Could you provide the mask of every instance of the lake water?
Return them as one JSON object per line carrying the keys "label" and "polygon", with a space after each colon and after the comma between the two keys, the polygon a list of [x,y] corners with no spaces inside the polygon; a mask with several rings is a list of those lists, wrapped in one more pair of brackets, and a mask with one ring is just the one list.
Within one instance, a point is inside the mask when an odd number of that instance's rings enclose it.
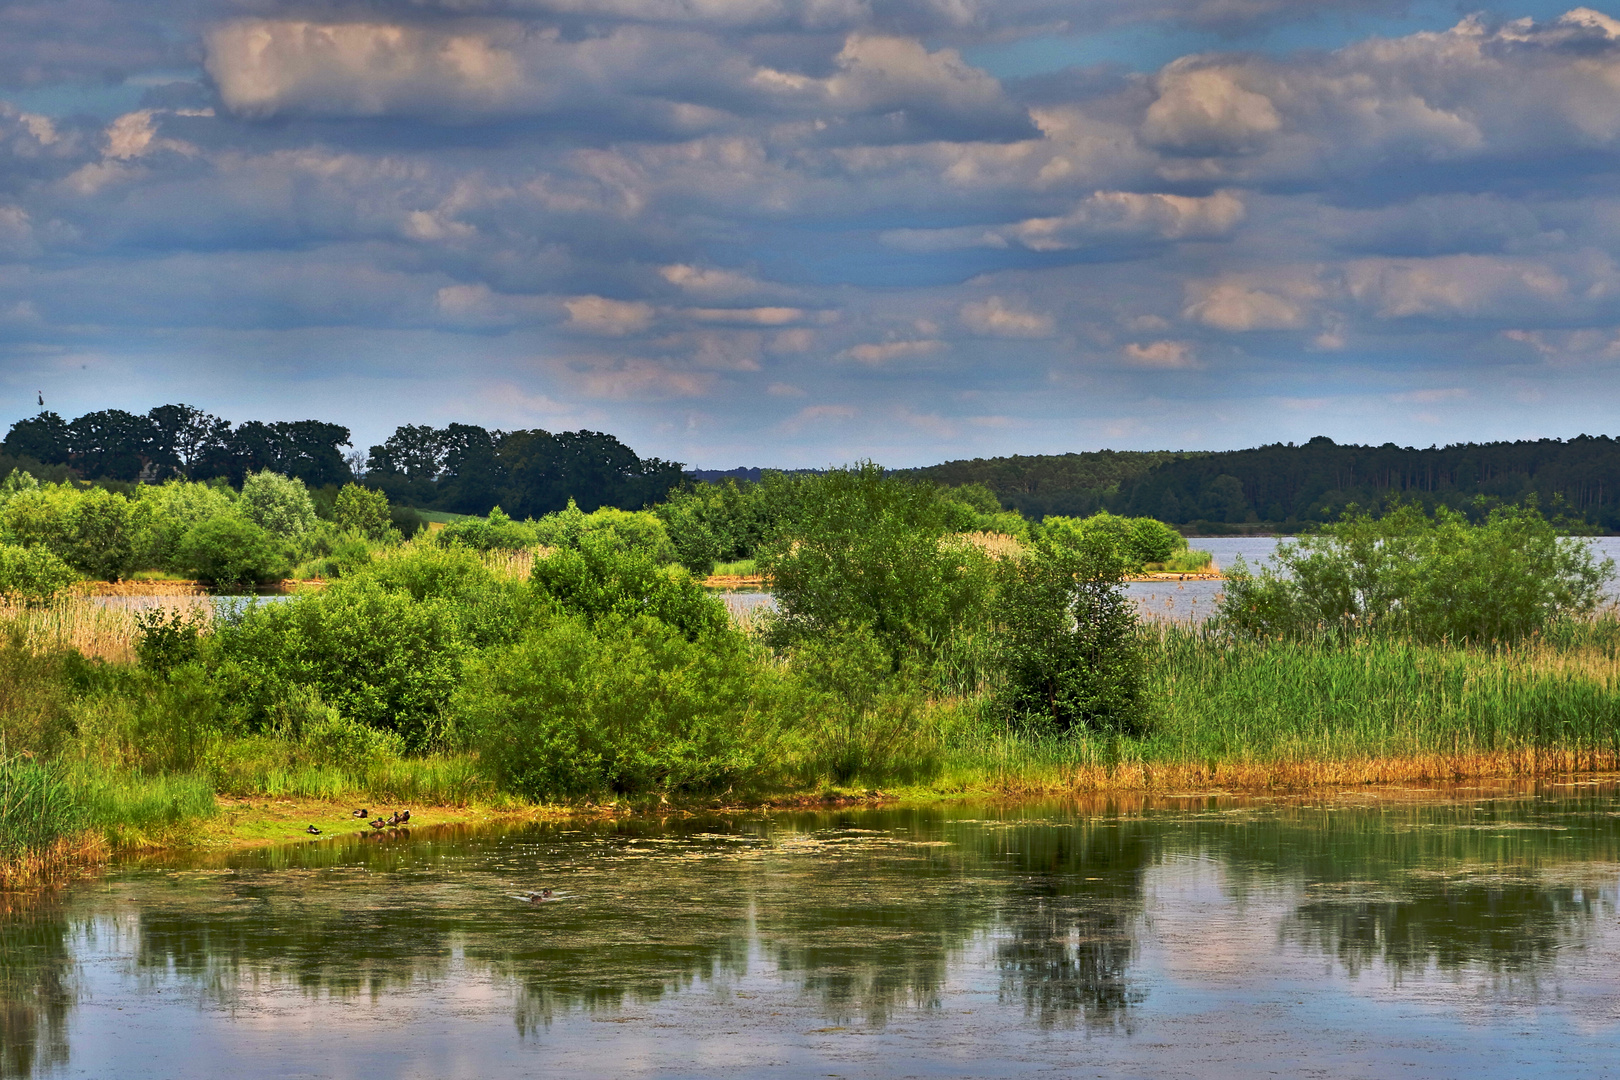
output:
{"label": "lake water", "polygon": [[[352,835],[218,857],[126,864],[31,903],[11,897],[0,918],[4,1002],[0,1073],[79,1077],[470,1077],[1370,1077],[1593,1077],[1620,1071],[1620,796],[1611,781],[1455,790],[1442,797],[1394,790],[1291,802],[1207,797],[1147,804],[957,806],[428,831],[365,839]],[[507,894],[545,886],[564,898],[531,906]]]}

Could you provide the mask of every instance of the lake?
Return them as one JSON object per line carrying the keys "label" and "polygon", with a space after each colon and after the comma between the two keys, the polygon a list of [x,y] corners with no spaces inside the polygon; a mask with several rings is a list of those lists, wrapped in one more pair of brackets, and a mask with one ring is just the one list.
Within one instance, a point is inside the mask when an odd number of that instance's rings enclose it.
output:
{"label": "lake", "polygon": [[[356,834],[224,855],[129,862],[35,901],[9,897],[0,918],[5,1002],[0,1070],[9,1075],[108,1077],[899,1077],[1598,1076],[1620,1069],[1620,794],[1612,781],[1581,781],[1530,788],[1457,788],[1443,794],[1392,790],[1294,800],[1217,797],[1080,804],[964,805],[430,830],[362,838]],[[547,886],[562,899],[530,905],[508,895]]]}

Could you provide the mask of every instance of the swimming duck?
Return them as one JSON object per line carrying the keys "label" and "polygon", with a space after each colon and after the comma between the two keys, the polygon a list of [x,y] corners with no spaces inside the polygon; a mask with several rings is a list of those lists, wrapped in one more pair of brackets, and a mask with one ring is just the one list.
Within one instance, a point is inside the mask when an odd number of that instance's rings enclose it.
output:
{"label": "swimming duck", "polygon": [[311,824],[305,831],[310,835],[321,835],[322,830]]}

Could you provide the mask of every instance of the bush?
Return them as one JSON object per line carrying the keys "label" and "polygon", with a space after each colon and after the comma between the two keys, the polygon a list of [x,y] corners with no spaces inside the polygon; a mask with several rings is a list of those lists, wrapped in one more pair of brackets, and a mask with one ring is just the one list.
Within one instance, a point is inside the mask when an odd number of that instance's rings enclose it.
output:
{"label": "bush", "polygon": [[927,699],[925,683],[910,664],[895,673],[887,648],[866,625],[848,625],[833,634],[801,642],[790,653],[791,670],[804,697],[797,709],[806,719],[804,759],[809,771],[841,785],[862,776],[887,781],[914,781],[936,772],[940,763],[939,747],[923,737],[922,724]]}
{"label": "bush", "polygon": [[14,545],[0,544],[0,598],[33,606],[46,606],[79,580],[79,576],[70,565],[42,546],[26,548]]}
{"label": "bush", "polygon": [[277,538],[285,540],[299,540],[317,528],[319,520],[313,500],[302,480],[285,476],[267,469],[245,476],[239,502],[240,509],[246,518]]}
{"label": "bush", "polygon": [[54,766],[7,755],[0,747],[0,868],[7,861],[33,853],[42,852],[56,842],[83,827],[84,815],[69,785]]}
{"label": "bush", "polygon": [[1123,576],[1131,566],[1111,530],[1091,529],[1045,537],[1022,557],[1002,562],[996,608],[999,664],[1004,674],[1002,701],[1010,713],[1063,732],[1078,727],[1133,734],[1145,729],[1142,668],[1134,609],[1123,591]]}
{"label": "bush", "polygon": [[158,607],[136,614],[134,618],[138,633],[135,648],[137,659],[141,666],[161,676],[182,665],[194,662],[199,658],[201,647],[201,634],[208,624],[207,617],[197,610],[184,611]]}
{"label": "bush", "polygon": [[184,571],[178,557],[181,542],[188,531],[202,522],[217,518],[238,516],[235,493],[225,486],[172,480],[163,484],[140,486],[134,505],[134,511],[140,536],[140,558],[142,565],[173,571]]}
{"label": "bush", "polygon": [[730,627],[730,617],[723,603],[703,589],[683,568],[658,566],[644,551],[624,550],[611,535],[586,535],[577,550],[559,550],[535,563],[531,579],[538,593],[554,601],[563,610],[595,621],[609,616],[630,617],[645,615],[672,626],[690,640]]}
{"label": "bush", "polygon": [[233,516],[208,519],[191,528],[181,540],[175,556],[176,566],[199,579],[219,587],[244,587],[281,578],[291,569],[284,547],[260,526],[242,518]]}
{"label": "bush", "polygon": [[1173,528],[1153,518],[1141,517],[1131,519],[1127,550],[1134,565],[1140,567],[1148,563],[1165,563],[1176,553],[1188,547],[1186,539]]}
{"label": "bush", "polygon": [[477,554],[463,547],[439,548],[419,546],[374,561],[361,574],[387,591],[403,593],[420,602],[439,598],[451,604],[459,623],[460,633],[471,647],[513,643],[536,619],[543,619],[552,609],[552,604],[525,583],[496,576]]}
{"label": "bush", "polygon": [[946,542],[950,513],[933,486],[887,477],[878,466],[867,463],[851,469],[834,470],[802,485],[800,505],[760,554],[760,571],[771,579],[780,613],[771,632],[779,643],[788,644],[857,624],[870,627],[895,661],[912,656],[928,658],[956,632],[981,620],[989,586],[989,558],[971,545]]}
{"label": "bush", "polygon": [[499,507],[494,507],[485,519],[474,518],[452,522],[436,535],[441,546],[460,545],[479,551],[508,550],[522,550],[533,546],[538,542],[532,526],[511,520]]}
{"label": "bush", "polygon": [[771,762],[778,734],[775,682],[740,634],[728,631],[690,642],[676,628],[655,619],[611,616],[592,625],[582,618],[562,618],[510,647],[477,658],[456,698],[456,714],[491,777],[501,788],[535,799],[613,792],[623,794],[723,789],[758,776]]}
{"label": "bush", "polygon": [[333,508],[334,520],[339,530],[378,542],[399,538],[393,527],[387,495],[379,490],[371,490],[351,483],[343,486],[336,497]]}
{"label": "bush", "polygon": [[9,626],[0,631],[0,742],[8,752],[47,756],[57,753],[74,733],[72,667],[85,664],[83,658],[73,651],[37,651],[29,647],[22,632]]}
{"label": "bush", "polygon": [[241,710],[249,726],[264,727],[272,723],[274,709],[299,687],[309,687],[346,716],[372,727],[398,732],[413,750],[427,745],[437,733],[441,715],[458,678],[468,646],[454,602],[439,598],[418,600],[407,593],[385,589],[375,578],[368,575],[338,581],[318,592],[299,595],[286,602],[251,606],[235,621],[215,628],[220,678],[228,690],[228,700]]}
{"label": "bush", "polygon": [[1271,565],[1254,574],[1240,561],[1231,570],[1217,618],[1224,628],[1262,637],[1302,637],[1324,632],[1341,639],[1373,629],[1410,634],[1421,640],[1486,643],[1516,641],[1542,630],[1559,618],[1591,613],[1615,570],[1612,560],[1597,562],[1586,542],[1562,536],[1534,505],[1493,510],[1477,526],[1457,512],[1441,507],[1432,519],[1418,506],[1393,504],[1381,519],[1352,508],[1320,533],[1278,545]]}
{"label": "bush", "polygon": [[80,490],[67,483],[16,491],[0,508],[0,525],[18,545],[45,547],[80,574],[103,580],[117,580],[134,568],[137,551],[135,522],[129,501],[121,495],[99,488]]}
{"label": "bush", "polygon": [[622,550],[643,552],[656,563],[665,564],[676,560],[676,554],[664,522],[652,512],[627,511],[605,506],[587,516],[570,500],[565,510],[546,515],[531,524],[539,543],[558,548],[577,548],[587,535],[605,537]]}

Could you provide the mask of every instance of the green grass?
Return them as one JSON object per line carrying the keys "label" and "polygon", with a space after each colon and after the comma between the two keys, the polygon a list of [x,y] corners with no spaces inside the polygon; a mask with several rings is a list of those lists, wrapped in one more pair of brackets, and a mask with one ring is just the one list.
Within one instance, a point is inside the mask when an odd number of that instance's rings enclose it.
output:
{"label": "green grass", "polygon": [[1146,564],[1145,569],[1151,571],[1185,573],[1207,571],[1214,560],[1211,552],[1193,549],[1177,552],[1164,562]]}
{"label": "green grass", "polygon": [[751,577],[759,575],[757,560],[753,559],[745,559],[731,562],[717,563],[712,573],[717,576],[728,576]]}
{"label": "green grass", "polygon": [[450,513],[450,512],[415,509],[415,513],[426,521],[441,524],[449,524],[457,521],[472,520],[484,520],[481,516]]}

